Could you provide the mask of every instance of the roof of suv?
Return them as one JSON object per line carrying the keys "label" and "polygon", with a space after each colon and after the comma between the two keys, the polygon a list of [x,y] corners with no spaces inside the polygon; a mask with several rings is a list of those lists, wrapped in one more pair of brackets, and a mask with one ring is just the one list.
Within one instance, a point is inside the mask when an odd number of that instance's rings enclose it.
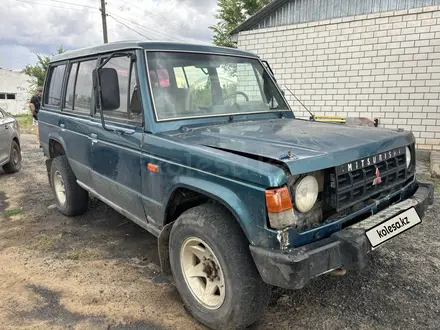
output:
{"label": "roof of suv", "polygon": [[51,62],[61,61],[76,58],[122,50],[133,49],[137,48],[154,51],[174,51],[197,52],[212,53],[230,55],[252,57],[257,57],[255,54],[232,48],[220,47],[207,44],[195,44],[171,42],[166,42],[152,41],[148,42],[138,41],[119,41],[121,42],[116,42],[70,51],[54,56]]}

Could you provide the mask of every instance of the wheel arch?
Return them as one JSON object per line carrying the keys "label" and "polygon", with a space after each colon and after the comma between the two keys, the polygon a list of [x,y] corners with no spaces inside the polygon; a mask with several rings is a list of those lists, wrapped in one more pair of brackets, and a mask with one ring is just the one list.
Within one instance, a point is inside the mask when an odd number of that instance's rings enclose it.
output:
{"label": "wheel arch", "polygon": [[[213,183],[207,183],[197,186],[182,182],[174,187],[170,192],[167,199],[167,205],[164,216],[164,226],[158,238],[158,248],[159,256],[162,272],[169,274],[171,272],[169,260],[169,239],[171,230],[179,215],[189,209],[208,202],[212,202],[218,204],[231,214],[233,218],[237,221],[246,239],[250,242],[249,232],[241,219],[249,217],[247,210],[243,208],[243,204],[236,194],[226,187]],[[196,194],[196,203],[189,203],[189,207],[185,207],[176,213],[173,213],[174,204],[178,195],[182,190],[186,192],[188,191]],[[192,178],[192,180],[201,180]],[[226,199],[230,200],[227,203]]]}
{"label": "wheel arch", "polygon": [[46,157],[48,157],[45,162],[49,184],[52,186],[52,183],[50,177],[50,170],[53,159],[58,156],[63,155],[67,155],[66,149],[64,141],[60,136],[52,134],[50,134],[48,144]]}
{"label": "wheel arch", "polygon": [[58,136],[50,135],[49,138],[49,146],[48,150],[49,154],[49,158],[53,159],[57,156],[62,155],[66,155],[67,157],[67,148],[65,147],[65,143],[63,139],[62,138]]}
{"label": "wheel arch", "polygon": [[12,140],[13,141],[17,143],[20,148],[21,148],[21,145],[18,137],[16,136],[14,136]]}

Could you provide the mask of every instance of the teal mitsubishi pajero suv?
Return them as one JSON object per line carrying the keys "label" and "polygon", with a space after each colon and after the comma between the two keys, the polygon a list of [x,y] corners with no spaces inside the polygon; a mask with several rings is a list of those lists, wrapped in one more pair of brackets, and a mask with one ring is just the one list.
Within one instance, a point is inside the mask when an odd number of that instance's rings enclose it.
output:
{"label": "teal mitsubishi pajero suv", "polygon": [[177,288],[187,308],[198,321],[214,329],[239,328],[251,324],[261,315],[268,302],[271,285],[300,290],[311,278],[327,273],[361,269],[367,266],[370,252],[401,233],[419,224],[428,206],[433,203],[433,185],[415,180],[415,140],[413,134],[405,131],[331,124],[296,118],[275,79],[269,65],[254,54],[238,50],[202,45],[153,42],[118,42],[56,55],[49,65],[39,122],[41,145],[47,158],[46,164],[50,183],[60,212],[71,217],[86,212],[89,195],[93,195],[157,237],[162,271],[172,273]]}

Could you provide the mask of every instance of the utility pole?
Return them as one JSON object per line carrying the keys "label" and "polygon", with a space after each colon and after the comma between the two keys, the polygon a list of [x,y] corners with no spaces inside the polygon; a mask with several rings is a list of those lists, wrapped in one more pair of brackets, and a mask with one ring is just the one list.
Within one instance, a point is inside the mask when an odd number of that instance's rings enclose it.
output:
{"label": "utility pole", "polygon": [[101,7],[100,9],[102,17],[102,21],[103,35],[104,43],[108,43],[107,27],[106,16],[106,11],[105,7],[106,3],[105,0],[101,0]]}

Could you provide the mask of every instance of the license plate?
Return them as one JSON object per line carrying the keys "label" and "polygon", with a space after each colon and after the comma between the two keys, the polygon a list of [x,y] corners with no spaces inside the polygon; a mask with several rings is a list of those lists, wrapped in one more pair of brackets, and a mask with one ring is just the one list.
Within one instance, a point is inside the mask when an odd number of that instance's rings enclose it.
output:
{"label": "license plate", "polygon": [[421,220],[414,208],[408,210],[366,231],[367,238],[368,238],[373,248],[375,248],[386,241],[420,223],[421,223]]}

